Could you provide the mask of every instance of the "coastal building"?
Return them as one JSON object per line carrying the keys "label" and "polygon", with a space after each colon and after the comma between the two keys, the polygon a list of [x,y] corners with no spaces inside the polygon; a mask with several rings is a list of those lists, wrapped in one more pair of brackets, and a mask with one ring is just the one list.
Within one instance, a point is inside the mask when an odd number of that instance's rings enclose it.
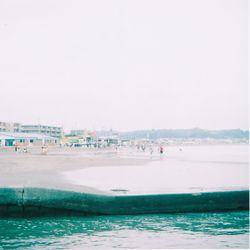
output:
{"label": "coastal building", "polygon": [[0,147],[7,146],[13,146],[14,144],[15,138],[9,135],[5,134],[1,134],[1,131],[0,133]]}
{"label": "coastal building", "polygon": [[22,131],[22,127],[20,123],[12,122],[0,122],[0,132],[20,132]]}
{"label": "coastal building", "polygon": [[0,146],[16,146],[14,145],[21,146],[33,146],[51,145],[55,145],[59,143],[59,139],[49,136],[41,134],[30,133],[14,132],[0,132]]}
{"label": "coastal building", "polygon": [[101,147],[118,146],[122,144],[122,142],[119,133],[111,129],[108,131],[101,131],[97,132],[98,139],[98,143],[100,146]]}
{"label": "coastal building", "polygon": [[63,134],[62,127],[53,126],[45,125],[22,125],[22,132],[26,133],[30,133],[41,134],[53,137],[58,138],[58,139],[62,137],[62,132]]}
{"label": "coastal building", "polygon": [[98,140],[95,133],[87,130],[70,130],[72,131],[68,134],[65,134],[63,138],[62,139],[62,144],[68,146],[73,147],[97,147]]}
{"label": "coastal building", "polygon": [[0,132],[9,132],[13,133],[14,132],[33,133],[38,134],[42,134],[53,137],[57,138],[61,138],[62,136],[63,130],[62,132],[62,127],[53,126],[45,125],[23,125],[19,123],[15,122],[0,122]]}
{"label": "coastal building", "polygon": [[108,147],[114,145],[120,145],[121,143],[121,142],[118,136],[116,135],[112,135],[108,136],[99,136],[98,139],[98,144],[102,147]]}
{"label": "coastal building", "polygon": [[70,133],[71,135],[78,136],[82,136],[86,134],[88,132],[85,130],[81,129],[79,130],[71,130]]}

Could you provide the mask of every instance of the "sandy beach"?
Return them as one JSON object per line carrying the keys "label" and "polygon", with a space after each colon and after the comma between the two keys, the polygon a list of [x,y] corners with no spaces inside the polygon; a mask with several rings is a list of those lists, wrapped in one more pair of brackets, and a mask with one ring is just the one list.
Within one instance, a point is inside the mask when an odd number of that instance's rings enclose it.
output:
{"label": "sandy beach", "polygon": [[2,150],[0,153],[0,180],[1,186],[36,186],[55,187],[65,181],[61,177],[61,172],[92,167],[109,166],[140,165],[145,164],[150,161],[148,157],[129,157],[111,149],[105,150],[107,149],[86,149],[68,148],[50,147],[48,151],[47,155],[41,155],[41,148],[29,148],[28,153],[18,152],[14,152],[14,149]]}
{"label": "sandy beach", "polygon": [[[19,152],[15,152],[14,149],[0,150],[0,180],[1,186],[36,186],[55,187],[62,186],[66,188],[70,186],[70,190],[73,187],[78,189],[81,185],[76,185],[71,181],[64,178],[64,173],[72,171],[81,170],[94,167],[112,167],[114,168],[124,166],[135,166],[145,166],[152,163],[164,160],[166,166],[173,171],[176,165],[176,169],[187,168],[192,168],[192,166],[204,166],[208,169],[209,163],[219,167],[225,165],[237,167],[243,175],[248,176],[248,145],[201,145],[197,146],[175,147],[174,146],[166,148],[163,156],[160,156],[159,152],[155,149],[152,156],[148,151],[142,152],[137,152],[135,148],[125,148],[117,150],[112,148],[106,149],[61,148],[57,147],[52,147],[48,149],[47,155],[42,155],[41,148],[34,147],[29,149],[27,153]],[[188,177],[188,172],[185,173]]]}

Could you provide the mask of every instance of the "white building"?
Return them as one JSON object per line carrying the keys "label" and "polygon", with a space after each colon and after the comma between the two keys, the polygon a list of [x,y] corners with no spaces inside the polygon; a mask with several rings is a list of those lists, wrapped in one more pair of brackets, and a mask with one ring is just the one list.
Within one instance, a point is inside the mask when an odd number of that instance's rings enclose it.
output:
{"label": "white building", "polygon": [[57,138],[61,138],[62,136],[62,127],[53,126],[45,125],[22,125],[22,132],[26,133],[30,133],[41,134]]}
{"label": "white building", "polygon": [[22,130],[21,124],[20,123],[12,122],[0,122],[0,132],[21,132]]}
{"label": "white building", "polygon": [[30,133],[12,132],[0,132],[0,141],[1,141],[0,145],[3,146],[12,146],[16,145],[25,146],[35,145],[39,146],[44,145],[55,145],[59,143],[59,139],[50,136],[39,134]]}

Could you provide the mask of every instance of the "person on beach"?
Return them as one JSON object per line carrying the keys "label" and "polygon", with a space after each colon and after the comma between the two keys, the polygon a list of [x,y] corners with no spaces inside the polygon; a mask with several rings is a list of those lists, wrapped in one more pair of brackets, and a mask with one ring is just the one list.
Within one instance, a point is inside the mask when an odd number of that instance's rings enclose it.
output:
{"label": "person on beach", "polygon": [[161,144],[160,149],[160,153],[162,156],[164,149],[163,151],[163,146]]}
{"label": "person on beach", "polygon": [[47,153],[47,147],[48,146],[44,145],[42,147],[42,155],[46,155]]}
{"label": "person on beach", "polygon": [[26,153],[28,152],[26,145],[23,149],[23,152]]}
{"label": "person on beach", "polygon": [[149,149],[150,153],[151,157],[153,153],[153,146],[151,144]]}

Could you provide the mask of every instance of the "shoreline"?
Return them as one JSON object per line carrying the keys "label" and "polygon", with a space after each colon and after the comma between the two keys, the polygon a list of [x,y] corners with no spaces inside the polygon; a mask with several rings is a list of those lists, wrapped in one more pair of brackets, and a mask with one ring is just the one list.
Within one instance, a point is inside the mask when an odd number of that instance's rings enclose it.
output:
{"label": "shoreline", "polygon": [[[186,193],[179,193],[179,196],[174,198],[171,210],[167,205],[175,194],[171,193],[135,195],[133,193],[123,194],[108,192],[103,188],[92,184],[90,179],[82,178],[80,183],[75,182],[77,175],[71,180],[65,178],[65,172],[83,171],[83,178],[87,172],[95,172],[91,178],[100,175],[99,183],[104,183],[105,173],[110,176],[110,184],[114,183],[114,189],[116,181],[123,183],[113,174],[113,168],[118,174],[127,169],[130,173],[139,168],[137,176],[123,174],[124,178],[130,181],[131,177],[140,182],[142,177],[148,175],[149,179],[155,177],[155,182],[159,177],[163,183],[169,179],[171,189],[175,185],[175,181],[180,181],[178,176],[181,174],[190,178],[191,182],[187,185],[193,183],[192,178],[201,178],[196,174],[203,175],[203,169],[217,168],[234,169],[241,169],[239,176],[248,176],[248,145],[232,145],[228,147],[218,146],[183,147],[180,152],[179,147],[167,147],[162,156],[156,150],[151,157],[149,152],[138,152],[134,149],[118,150],[111,149],[101,150],[67,150],[58,148],[54,149],[50,148],[47,155],[42,155],[38,150],[26,153],[16,152],[0,153],[0,189],[4,192],[0,194],[1,206],[4,211],[3,214],[11,214],[16,205],[17,211],[24,211],[25,207],[32,213],[43,207],[44,212],[47,208],[58,209],[71,210],[70,204],[76,204],[71,208],[76,211],[78,206],[86,201],[90,207],[93,201],[106,209],[106,205],[113,206],[112,214],[119,213],[119,206],[123,207],[122,214],[136,206],[137,212],[142,213],[154,212],[203,211],[248,209],[249,199],[249,189],[239,191],[234,189],[203,192],[193,189]],[[157,165],[164,163],[164,172],[159,172],[158,177],[154,176],[159,169]],[[156,164],[149,173],[144,172],[150,167],[149,163]],[[186,198],[185,209],[179,210]],[[230,199],[230,192],[233,192],[234,200]],[[145,209],[150,204],[154,206],[149,210]],[[192,177],[190,168],[196,171]],[[151,185],[140,183],[151,189]],[[245,180],[237,183],[245,185]],[[111,202],[115,197],[119,202]],[[219,176],[223,177],[223,172],[220,172]],[[82,212],[90,211],[83,208]],[[197,186],[202,188],[202,182]],[[99,195],[97,201],[94,195]],[[134,201],[135,196],[140,200]],[[234,174],[227,177],[231,179]],[[216,171],[211,174],[216,176]],[[106,172],[107,168],[112,171]],[[130,206],[126,207],[127,201]],[[12,196],[12,201],[8,200]],[[223,200],[228,202],[224,204]],[[188,209],[191,205],[192,209]]]}

